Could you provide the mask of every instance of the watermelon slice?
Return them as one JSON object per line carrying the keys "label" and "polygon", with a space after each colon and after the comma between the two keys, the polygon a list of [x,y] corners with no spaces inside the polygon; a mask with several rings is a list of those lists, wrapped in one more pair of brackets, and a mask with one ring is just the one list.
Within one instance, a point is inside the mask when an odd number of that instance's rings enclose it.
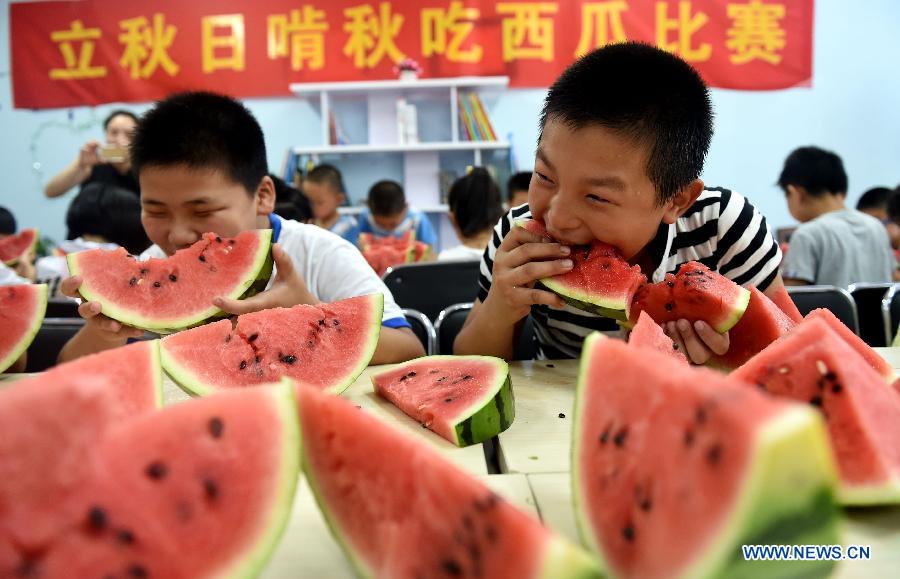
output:
{"label": "watermelon slice", "polygon": [[799,311],[794,302],[783,285],[773,292],[772,302],[782,310],[791,321],[798,323],[803,320],[803,316]]}
{"label": "watermelon slice", "polygon": [[0,329],[0,374],[9,368],[28,348],[38,333],[45,315],[48,297],[48,286],[44,284],[36,284],[5,286],[0,287]]}
{"label": "watermelon slice", "polygon": [[451,464],[426,443],[374,418],[342,399],[303,386],[298,390],[303,448],[303,468],[318,503],[332,531],[361,576],[406,579],[422,577],[507,577],[521,579],[542,577],[557,579],[600,577],[598,568],[588,555],[496,495],[481,482]]}
{"label": "watermelon slice", "polygon": [[249,386],[276,381],[284,375],[298,382],[337,393],[347,388],[367,366],[374,353],[380,333],[383,309],[383,294],[373,294],[315,306],[300,305],[289,308],[276,308],[238,316],[236,324],[225,320],[168,336],[162,340],[162,363],[167,373],[187,392],[201,395],[228,388]]}
{"label": "watermelon slice", "polygon": [[[542,287],[560,296],[573,307],[603,316],[623,321],[628,320],[633,297],[638,288],[646,283],[646,278],[641,272],[639,266],[631,266],[623,258],[616,248],[600,241],[596,241],[589,246],[573,247],[570,257],[574,263],[574,268],[567,273],[539,280],[537,287]],[[529,219],[517,221],[516,226],[522,227],[531,232],[549,239],[549,235],[541,222]]]}
{"label": "watermelon slice", "polygon": [[244,231],[233,238],[223,238],[207,232],[199,241],[167,258],[138,261],[121,248],[114,250],[90,250],[67,255],[69,272],[84,278],[79,292],[85,299],[102,303],[103,314],[130,326],[160,333],[166,333],[197,325],[224,313],[212,304],[212,299],[221,296],[232,298],[248,297],[264,289],[273,269],[270,250],[271,230]]}
{"label": "watermelon slice", "polygon": [[729,350],[722,356],[715,355],[709,360],[708,365],[728,370],[737,368],[777,339],[789,333],[795,326],[794,322],[764,294],[754,287],[750,287],[751,296],[745,312],[738,322],[729,332],[730,341]]}
{"label": "watermelon slice", "polygon": [[821,308],[812,311],[807,315],[807,319],[821,319],[864,359],[885,381],[892,383],[897,379],[897,375],[889,363],[843,323],[829,310]]}
{"label": "watermelon slice", "polygon": [[[161,577],[176,579],[255,576],[265,563],[280,536],[289,515],[298,474],[300,451],[296,405],[291,382],[276,386],[233,392],[176,405],[113,426],[80,458],[88,463],[88,475],[76,484],[55,533],[39,544],[24,542],[14,526],[9,529],[16,557],[11,561],[0,561],[0,576],[13,576],[12,571],[26,566],[34,569],[34,577]],[[64,461],[40,473],[50,481],[67,481],[72,454],[64,453]],[[19,455],[41,452],[40,446],[18,448]]]}
{"label": "watermelon slice", "polygon": [[387,269],[400,264],[417,262],[431,259],[431,247],[426,243],[415,240],[414,232],[410,230],[399,237],[377,237],[371,233],[360,233],[358,243],[359,247],[367,261],[379,276],[383,276]]}
{"label": "watermelon slice", "polygon": [[404,412],[444,438],[458,446],[466,446],[487,440],[507,429],[514,419],[515,409],[508,364],[501,359],[488,356],[427,356],[373,375],[372,382],[377,393],[390,401]]}
{"label": "watermelon slice", "polygon": [[639,315],[637,323],[631,331],[628,338],[628,344],[634,347],[641,348],[646,348],[660,352],[686,363],[688,362],[686,355],[678,349],[678,346],[662,329],[647,313],[642,311]]}
{"label": "watermelon slice", "polygon": [[16,265],[21,259],[36,249],[39,237],[37,229],[33,228],[23,230],[16,234],[7,236],[0,240],[0,261],[7,265],[12,266]]}
{"label": "watermelon slice", "polygon": [[812,318],[801,323],[792,333],[770,346],[731,374],[735,377],[755,385],[773,394],[809,403],[821,410],[827,422],[832,445],[837,458],[841,479],[840,498],[843,503],[853,505],[900,503],[900,399],[877,372],[822,319]]}
{"label": "watermelon slice", "polygon": [[89,456],[106,431],[114,424],[154,410],[162,405],[162,373],[159,361],[159,341],[146,341],[80,358],[34,377],[19,380],[0,392],[0,539],[5,525],[17,531],[19,538],[27,544],[39,544],[59,529],[71,498],[89,472]]}
{"label": "watermelon slice", "polygon": [[593,334],[584,341],[575,404],[572,481],[575,511],[582,538],[603,560],[611,576],[648,578],[719,577],[824,576],[835,563],[828,561],[749,562],[739,555],[742,544],[838,544],[838,510],[833,500],[835,470],[821,418],[808,407],[776,400],[716,372],[687,366],[666,355],[639,349]]}
{"label": "watermelon slice", "polygon": [[657,324],[684,319],[693,322],[700,320],[707,322],[716,332],[723,333],[734,327],[746,310],[751,292],[698,262],[691,261],[682,264],[675,275],[667,274],[662,282],[645,285],[635,294],[631,312],[631,321],[636,323],[639,312],[646,312]]}

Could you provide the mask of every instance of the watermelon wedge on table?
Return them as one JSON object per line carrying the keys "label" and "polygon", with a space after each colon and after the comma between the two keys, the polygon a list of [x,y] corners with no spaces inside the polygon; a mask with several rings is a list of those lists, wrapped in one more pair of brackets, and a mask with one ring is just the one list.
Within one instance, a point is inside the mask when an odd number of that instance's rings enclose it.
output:
{"label": "watermelon wedge on table", "polygon": [[900,504],[900,398],[868,362],[822,319],[812,318],[804,321],[792,333],[768,347],[731,374],[774,395],[809,403],[820,410],[827,423],[832,447],[836,455],[841,477],[840,499],[848,505]]}
{"label": "watermelon wedge on table", "polygon": [[895,371],[888,362],[845,325],[829,310],[821,308],[812,311],[808,314],[806,319],[819,319],[823,321],[863,358],[866,362],[870,366],[889,383],[893,383],[897,378]]}
{"label": "watermelon wedge on table", "polygon": [[481,482],[448,462],[428,445],[371,416],[342,399],[308,387],[298,388],[303,451],[303,470],[333,534],[361,576],[396,579],[415,579],[421,577],[470,577],[574,579],[601,577],[592,558],[495,494]]}
{"label": "watermelon wedge on table", "polygon": [[678,349],[678,346],[647,313],[642,311],[639,316],[636,324],[628,336],[628,344],[637,348],[647,348],[662,353],[686,363],[688,362],[686,355]]}
{"label": "watermelon wedge on table", "polygon": [[444,438],[458,446],[467,446],[485,441],[505,430],[511,425],[515,415],[514,397],[507,363],[501,359],[488,356],[427,356],[373,375],[372,382],[377,393],[390,401],[404,412]]}
{"label": "watermelon wedge on table", "polygon": [[109,250],[98,249],[69,254],[67,260],[70,273],[84,278],[78,292],[87,300],[101,302],[103,314],[127,325],[163,334],[200,324],[213,317],[225,314],[212,304],[213,299],[220,296],[234,298],[248,297],[264,289],[273,270],[270,250],[271,230],[244,231],[235,237],[225,238],[206,232],[199,241],[165,259],[153,258],[140,262],[123,249]]}
{"label": "watermelon wedge on table", "polygon": [[585,340],[578,378],[573,432],[572,483],[576,517],[583,541],[602,558],[609,576],[626,578],[824,576],[835,564],[829,561],[746,562],[741,555],[742,544],[838,544],[838,510],[833,500],[835,469],[821,418],[811,408],[771,398],[734,379],[709,370],[687,366],[663,354],[634,348],[594,333]]}
{"label": "watermelon wedge on table", "polygon": [[162,341],[162,363],[167,373],[187,392],[202,395],[229,388],[249,386],[276,381],[284,375],[300,383],[337,393],[346,389],[367,366],[373,355],[379,339],[383,309],[383,294],[371,294],[347,299],[329,304],[309,305],[270,309],[239,316],[235,322],[223,320],[165,337]]}
{"label": "watermelon wedge on table", "polygon": [[[49,464],[42,474],[49,485],[53,480],[69,484],[67,502],[54,505],[57,527],[38,542],[29,537],[32,530],[10,525],[0,528],[0,544],[12,545],[12,549],[0,549],[0,576],[29,576],[53,578],[86,577],[159,577],[169,579],[198,579],[208,577],[256,577],[279,539],[289,514],[297,479],[300,452],[296,405],[291,382],[279,385],[225,393],[218,396],[186,402],[108,426],[88,448],[72,449],[84,424],[70,425],[70,437],[59,440],[61,461]],[[76,393],[102,407],[103,395],[87,386]],[[18,448],[19,456],[30,456],[45,450],[40,445]],[[78,481],[71,478],[70,466],[74,460],[84,461]],[[34,408],[19,408],[24,420]],[[55,400],[57,407],[67,400]]]}
{"label": "watermelon wedge on table", "polygon": [[32,343],[40,328],[46,313],[48,288],[47,284],[22,284],[24,285],[0,286],[0,354],[0,373],[5,371],[16,362]]}
{"label": "watermelon wedge on table", "polygon": [[[562,297],[567,303],[575,308],[622,321],[628,320],[633,298],[637,289],[646,283],[646,278],[641,272],[639,267],[630,265],[626,262],[616,248],[600,241],[596,241],[589,246],[573,247],[570,258],[574,263],[573,269],[567,273],[539,280],[538,287],[542,287]],[[517,221],[515,225],[537,235],[550,239],[545,227],[541,222],[529,219]]]}
{"label": "watermelon wedge on table", "polygon": [[728,351],[723,355],[715,355],[709,360],[708,365],[730,370],[738,367],[779,338],[789,333],[795,326],[794,322],[764,294],[754,287],[750,287],[751,296],[745,312],[729,332],[730,343]]}
{"label": "watermelon wedge on table", "polygon": [[88,356],[56,367],[45,373],[13,382],[8,388],[0,389],[0,537],[4,528],[17,529],[17,536],[23,544],[40,544],[60,528],[71,498],[77,494],[78,486],[90,471],[89,458],[97,443],[113,425],[157,409],[162,403],[162,372],[159,362],[158,341],[146,341]]}
{"label": "watermelon wedge on table", "polygon": [[15,265],[24,257],[30,254],[36,249],[39,238],[38,230],[33,228],[23,230],[16,234],[7,236],[0,240],[0,261],[7,265],[11,266]]}

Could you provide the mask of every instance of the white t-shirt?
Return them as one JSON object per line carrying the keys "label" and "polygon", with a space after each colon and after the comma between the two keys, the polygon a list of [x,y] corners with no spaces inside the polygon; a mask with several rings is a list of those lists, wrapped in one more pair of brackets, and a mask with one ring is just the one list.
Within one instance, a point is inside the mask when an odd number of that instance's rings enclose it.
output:
{"label": "white t-shirt", "polygon": [[0,262],[0,286],[30,284],[30,280],[20,277],[15,271],[4,264],[5,263]]}
{"label": "white t-shirt", "polygon": [[460,245],[455,247],[449,248],[441,251],[438,256],[438,261],[480,261],[484,252],[484,248],[478,249],[472,248],[464,245]]}
{"label": "white t-shirt", "polygon": [[55,302],[76,302],[77,300],[64,295],[59,292],[60,281],[70,276],[65,255],[82,251],[96,249],[112,250],[120,247],[114,243],[103,243],[85,240],[80,237],[73,240],[67,240],[60,243],[57,247],[63,255],[53,255],[40,258],[35,262],[35,267],[37,283],[46,283],[48,287],[48,300]]}
{"label": "white t-shirt", "polygon": [[[316,299],[325,302],[331,302],[358,296],[379,293],[384,295],[383,325],[387,327],[409,327],[400,307],[396,304],[391,293],[365,260],[357,248],[338,235],[314,225],[301,223],[270,215],[270,221],[273,226],[273,242],[278,242],[284,251],[291,257],[296,271]],[[158,246],[154,245],[139,256],[142,261],[151,257],[162,258],[167,257]],[[268,288],[277,275],[274,270]]]}

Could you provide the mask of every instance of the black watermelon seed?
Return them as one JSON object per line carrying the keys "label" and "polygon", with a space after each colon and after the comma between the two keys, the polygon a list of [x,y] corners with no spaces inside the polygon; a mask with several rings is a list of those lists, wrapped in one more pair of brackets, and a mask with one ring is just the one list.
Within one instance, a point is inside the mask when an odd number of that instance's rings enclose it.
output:
{"label": "black watermelon seed", "polygon": [[469,375],[464,375],[462,378],[462,380],[469,380],[473,378],[473,376]]}
{"label": "black watermelon seed", "polygon": [[828,371],[824,376],[825,379],[833,382],[837,380],[837,375],[832,371]]}
{"label": "black watermelon seed", "polygon": [[[448,378],[445,376],[443,376],[436,380],[437,383],[439,383],[444,381]],[[404,376],[399,379],[402,381],[408,378],[405,376]]]}
{"label": "black watermelon seed", "polygon": [[158,281],[157,281],[153,283],[153,285],[156,289],[157,288],[161,287],[161,283]]}
{"label": "black watermelon seed", "polygon": [[702,407],[697,409],[695,419],[698,424],[702,424],[706,421],[707,417],[706,409]]}
{"label": "black watermelon seed", "polygon": [[610,433],[611,426],[608,426],[601,434],[599,437],[599,441],[601,445],[605,445],[608,441]]}
{"label": "black watermelon seed", "polygon": [[144,268],[142,268],[141,270],[140,268],[140,273],[142,276],[148,273],[148,269]]}
{"label": "black watermelon seed", "polygon": [[679,349],[679,345],[678,344],[673,342],[673,350],[677,350]]}
{"label": "black watermelon seed", "polygon": [[231,341],[232,337],[232,335],[230,334],[228,335],[227,335],[225,339],[225,343],[227,343]]}
{"label": "black watermelon seed", "polygon": [[649,512],[652,508],[652,503],[650,499],[648,498],[644,498],[639,504],[640,509],[646,512]]}
{"label": "black watermelon seed", "polygon": [[326,324],[326,323],[325,319],[319,319],[318,321],[318,325],[321,326],[325,326]]}
{"label": "black watermelon seed", "polygon": [[315,343],[313,340],[309,340],[307,343],[307,347],[311,349],[315,348]]}
{"label": "black watermelon seed", "polygon": [[674,307],[675,306],[671,303],[666,303],[665,306],[666,311],[672,311]]}
{"label": "black watermelon seed", "polygon": [[485,536],[489,543],[495,543],[497,539],[497,533],[496,529],[492,526],[488,525],[484,530]]}
{"label": "black watermelon seed", "polygon": [[282,358],[282,362],[289,364],[289,365],[295,363],[297,359],[296,356],[292,355],[287,355]]}
{"label": "black watermelon seed", "polygon": [[129,577],[138,578],[144,578],[148,577],[146,569],[140,565],[134,564],[128,567],[127,573]]}
{"label": "black watermelon seed", "polygon": [[148,465],[145,471],[146,475],[150,478],[154,480],[161,480],[165,478],[168,472],[168,467],[164,463],[156,461]]}
{"label": "black watermelon seed", "polygon": [[614,435],[613,441],[616,446],[621,448],[624,447],[628,434],[628,426],[624,427],[618,432]]}
{"label": "black watermelon seed", "polygon": [[20,562],[16,567],[14,572],[17,577],[31,578],[32,577],[40,577],[41,573],[40,574],[39,559],[44,555],[41,553],[24,553]]}
{"label": "black watermelon seed", "polygon": [[258,337],[258,333],[253,333],[255,334],[251,334],[247,339],[248,342],[254,342]]}
{"label": "black watermelon seed", "polygon": [[208,428],[210,433],[213,437],[218,439],[222,436],[224,428],[224,424],[222,420],[218,417],[214,417],[209,420],[208,424]]}
{"label": "black watermelon seed", "polygon": [[633,542],[635,535],[635,528],[631,525],[626,525],[622,530],[622,534],[625,539],[629,542]]}
{"label": "black watermelon seed", "polygon": [[834,384],[831,389],[832,392],[836,394],[841,392],[842,388],[841,384]]}
{"label": "black watermelon seed", "polygon": [[136,277],[132,277],[129,281],[129,285],[131,286],[135,286],[136,285],[138,280],[137,279]]}
{"label": "black watermelon seed", "polygon": [[412,377],[416,376],[418,374],[414,371],[410,371],[407,375],[407,376]]}
{"label": "black watermelon seed", "polygon": [[242,370],[246,369],[247,365],[247,364],[246,360],[243,360],[240,362],[239,369]]}
{"label": "black watermelon seed", "polygon": [[559,412],[558,417],[562,419],[566,417],[567,416],[563,413],[560,413]]}
{"label": "black watermelon seed", "polygon": [[429,371],[429,374],[434,374],[439,373],[439,370],[437,369],[433,369]]}
{"label": "black watermelon seed", "polygon": [[231,239],[227,242],[231,245],[234,245],[235,243],[235,239]]}
{"label": "black watermelon seed", "polygon": [[821,407],[823,402],[823,400],[821,396],[815,396],[810,399],[810,404],[815,405],[813,406]]}
{"label": "black watermelon seed", "polygon": [[549,368],[555,368],[555,365],[553,364],[548,363],[547,365],[546,363],[546,367]]}
{"label": "black watermelon seed", "polygon": [[256,355],[255,358],[255,363],[259,363],[261,361],[261,357],[260,355]]}
{"label": "black watermelon seed", "polygon": [[446,403],[450,403],[454,400],[451,398],[447,398],[443,401]]}
{"label": "black watermelon seed", "polygon": [[333,319],[332,321],[332,325],[335,326],[335,327],[340,325],[340,321],[337,319]]}
{"label": "black watermelon seed", "polygon": [[222,238],[218,236],[215,239],[217,243],[221,243],[222,242]]}
{"label": "black watermelon seed", "polygon": [[668,287],[674,287],[675,285],[675,283],[671,281],[668,281],[667,283]]}
{"label": "black watermelon seed", "polygon": [[706,454],[706,458],[709,463],[713,465],[718,464],[721,458],[722,450],[721,445],[715,444],[708,449]]}
{"label": "black watermelon seed", "polygon": [[174,274],[170,274],[169,277],[170,281],[175,282],[177,281],[177,276]]}
{"label": "black watermelon seed", "polygon": [[463,571],[458,562],[457,561],[450,559],[442,561],[441,566],[442,570],[448,575],[457,577],[462,576]]}
{"label": "black watermelon seed", "polygon": [[119,543],[127,545],[131,545],[135,543],[135,539],[134,534],[130,531],[126,529],[122,529],[117,532],[116,538]]}
{"label": "black watermelon seed", "polygon": [[462,519],[463,525],[466,529],[467,530],[471,532],[474,528],[474,523],[470,516],[466,515],[464,515]]}
{"label": "black watermelon seed", "polygon": [[692,430],[689,429],[685,431],[684,435],[684,439],[683,439],[685,446],[689,447],[693,445],[694,439],[694,434]]}
{"label": "black watermelon seed", "polygon": [[216,482],[209,478],[203,480],[204,493],[207,499],[211,501],[215,500],[218,496],[218,486]]}
{"label": "black watermelon seed", "polygon": [[205,256],[201,254],[201,255],[198,256],[199,261],[203,262],[207,261],[206,260]]}
{"label": "black watermelon seed", "polygon": [[107,522],[107,516],[104,510],[98,506],[93,506],[89,509],[88,516],[88,525],[91,530],[100,531],[106,528]]}

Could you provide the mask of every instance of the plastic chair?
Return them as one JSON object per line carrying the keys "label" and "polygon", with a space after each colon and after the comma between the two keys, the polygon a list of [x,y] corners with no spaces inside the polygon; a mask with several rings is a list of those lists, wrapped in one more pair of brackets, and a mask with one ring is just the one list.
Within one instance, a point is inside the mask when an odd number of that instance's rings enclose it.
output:
{"label": "plastic chair", "polygon": [[422,343],[427,355],[433,354],[435,349],[436,333],[435,328],[429,319],[421,312],[413,309],[403,308],[402,312],[411,325],[413,331]]}
{"label": "plastic chair", "polygon": [[448,261],[408,264],[404,264],[388,269],[383,278],[385,283],[390,290],[397,304],[402,308],[412,308],[425,314],[430,320],[435,321],[442,310],[453,304],[474,301],[479,291],[478,282],[480,261]]}
{"label": "plastic chair", "polygon": [[[435,325],[437,336],[437,353],[442,354],[453,354],[453,343],[473,306],[473,303],[461,303],[450,306],[441,311]],[[513,350],[513,360],[529,360],[535,357],[536,349],[532,318],[528,316],[525,321],[522,331]]]}
{"label": "plastic chair", "polygon": [[78,309],[79,303],[72,301],[49,301],[47,305],[46,316],[48,318],[79,318]]}
{"label": "plastic chair", "polygon": [[26,372],[38,372],[46,370],[56,365],[57,359],[61,350],[71,337],[81,329],[85,322],[83,318],[45,318],[34,340],[28,349],[27,358]]}
{"label": "plastic chair", "polygon": [[892,345],[900,318],[900,285],[893,285],[886,292],[881,305],[882,315],[886,340],[886,345]]}
{"label": "plastic chair", "polygon": [[787,292],[801,314],[805,316],[811,311],[818,308],[824,308],[830,310],[840,321],[859,336],[859,324],[856,306],[852,296],[846,289],[829,285],[814,285],[812,286],[786,286]]}
{"label": "plastic chair", "polygon": [[869,345],[873,347],[887,346],[882,310],[882,302],[887,292],[895,284],[889,283],[858,283],[849,285],[848,290],[854,300],[857,309],[860,337]]}

